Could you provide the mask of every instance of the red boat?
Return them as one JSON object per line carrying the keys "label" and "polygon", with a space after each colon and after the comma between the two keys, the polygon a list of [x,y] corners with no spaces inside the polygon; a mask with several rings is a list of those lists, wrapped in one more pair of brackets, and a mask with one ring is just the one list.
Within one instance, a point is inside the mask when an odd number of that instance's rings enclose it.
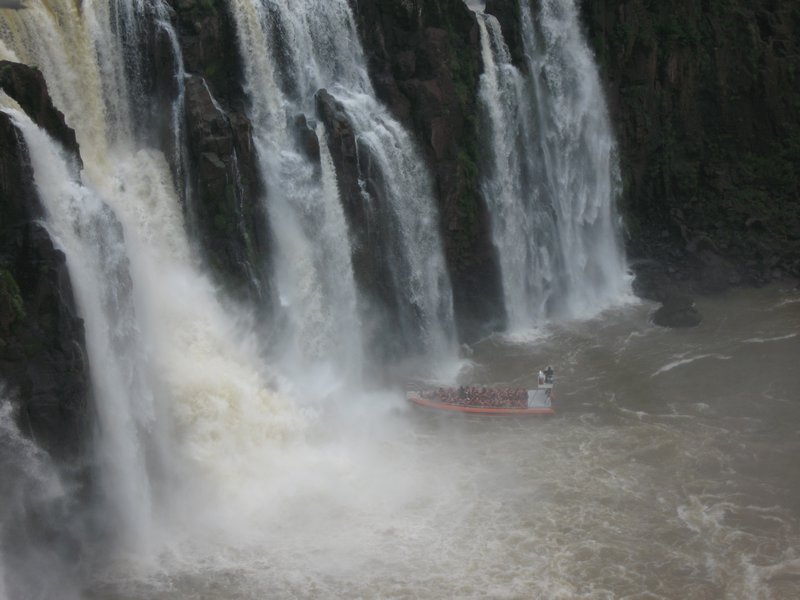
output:
{"label": "red boat", "polygon": [[552,400],[554,399],[552,379],[547,383],[540,378],[539,386],[535,389],[509,388],[500,388],[477,386],[454,388],[439,388],[435,390],[417,391],[410,391],[406,393],[407,400],[419,406],[446,411],[490,415],[551,415],[555,412],[552,407]]}

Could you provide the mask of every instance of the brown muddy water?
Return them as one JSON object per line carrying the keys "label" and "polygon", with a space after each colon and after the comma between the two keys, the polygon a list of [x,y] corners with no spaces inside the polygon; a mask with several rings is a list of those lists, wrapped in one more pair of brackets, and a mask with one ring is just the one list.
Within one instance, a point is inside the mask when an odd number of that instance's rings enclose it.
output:
{"label": "brown muddy water", "polygon": [[550,418],[481,417],[435,413],[407,406],[397,393],[351,396],[310,428],[302,441],[281,447],[274,462],[254,470],[245,482],[239,474],[218,482],[228,493],[230,511],[208,513],[150,562],[123,558],[91,584],[90,598],[128,599],[393,598],[784,600],[800,599],[800,292],[775,288],[739,291],[698,302],[706,320],[692,330],[664,330],[649,323],[652,305],[639,304],[611,311],[589,322],[555,325],[526,340],[488,339],[474,346],[467,381],[522,386],[534,384],[536,369],[551,362],[557,369],[557,415]]}

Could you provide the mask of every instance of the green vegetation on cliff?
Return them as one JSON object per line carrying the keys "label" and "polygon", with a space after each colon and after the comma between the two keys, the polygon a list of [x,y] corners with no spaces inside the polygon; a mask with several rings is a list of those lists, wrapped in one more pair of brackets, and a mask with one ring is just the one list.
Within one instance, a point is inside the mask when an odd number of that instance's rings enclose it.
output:
{"label": "green vegetation on cliff", "polygon": [[788,273],[800,276],[800,71],[800,9],[790,0],[708,0],[704,2],[647,0],[586,0],[583,4],[587,27],[607,85],[610,107],[620,141],[625,188],[623,206],[633,255],[695,259],[700,247],[732,264],[731,284],[743,279],[754,283]]}
{"label": "green vegetation on cliff", "polygon": [[4,268],[0,268],[0,326],[4,328],[25,317],[25,313],[24,302],[21,296],[20,290],[12,274]]}

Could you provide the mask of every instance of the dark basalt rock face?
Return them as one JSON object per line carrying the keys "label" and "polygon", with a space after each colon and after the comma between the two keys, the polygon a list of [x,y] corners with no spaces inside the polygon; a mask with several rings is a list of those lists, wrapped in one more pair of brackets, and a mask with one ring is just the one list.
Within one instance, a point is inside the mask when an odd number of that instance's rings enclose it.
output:
{"label": "dark basalt rock face", "polygon": [[[19,405],[19,428],[60,461],[71,462],[82,453],[86,440],[90,383],[86,358],[83,322],[77,314],[64,254],[55,248],[47,232],[37,221],[43,213],[35,188],[28,150],[21,135],[6,114],[0,114],[0,382],[4,383],[3,399],[13,398]],[[26,111],[33,119],[73,152],[78,152],[74,134],[64,123],[63,116],[52,105],[42,78],[38,71],[11,63],[0,63],[0,84]]]}
{"label": "dark basalt rock face", "polygon": [[189,189],[184,199],[189,231],[198,242],[216,278],[234,298],[251,300],[260,309],[266,310],[272,303],[272,291],[265,268],[270,252],[271,242],[264,207],[265,186],[261,178],[251,124],[246,114],[246,99],[242,86],[242,69],[235,31],[226,3],[219,0],[169,0],[187,74],[184,99],[187,137]]}
{"label": "dark basalt rock face", "polygon": [[251,123],[239,112],[226,113],[211,95],[209,88],[200,76],[189,76],[186,82],[185,94],[189,163],[189,192],[186,198],[187,221],[192,234],[199,240],[208,262],[218,279],[225,284],[226,291],[239,298],[249,298],[262,308],[268,295],[266,274],[258,271],[268,247],[267,221],[261,200],[264,191],[256,170],[256,152],[253,144]]}
{"label": "dark basalt rock face", "polygon": [[519,0],[486,0],[484,12],[495,17],[499,22],[514,65],[525,72],[527,71],[527,62],[524,56],[524,50],[520,25],[520,19]]}
{"label": "dark basalt rock face", "polygon": [[234,26],[225,0],[166,0],[175,12],[174,21],[178,35],[186,71],[204,77],[215,97],[225,109],[241,111],[245,101],[245,96],[242,86],[242,68]]}
{"label": "dark basalt rock face", "polygon": [[498,325],[504,320],[498,267],[491,239],[487,206],[479,191],[478,168],[480,157],[477,88],[482,67],[479,49],[479,32],[473,15],[461,0],[351,0],[368,60],[368,66],[377,94],[396,116],[411,129],[426,157],[435,181],[446,258],[453,286],[456,315],[462,339],[469,339],[485,331],[487,324]]}
{"label": "dark basalt rock face", "polygon": [[[316,104],[318,116],[328,129],[329,146],[337,175],[337,181],[343,201],[343,206],[349,222],[355,224],[366,221],[365,208],[364,203],[359,201],[360,197],[358,161],[358,149],[354,132],[351,124],[344,110],[331,94],[323,89],[316,94]],[[354,234],[358,237],[363,231],[356,230]],[[370,248],[363,248],[368,252]],[[357,248],[361,245],[356,243]]]}
{"label": "dark basalt rock face", "polygon": [[77,160],[80,167],[80,153],[74,130],[67,126],[63,114],[55,108],[49,95],[44,78],[39,70],[22,64],[5,61],[0,61],[0,87],[21,106],[32,120],[40,127],[44,129],[70,153]]}
{"label": "dark basalt rock face", "polygon": [[628,250],[631,257],[657,260],[664,276],[699,292],[717,291],[738,284],[761,284],[776,278],[800,278],[800,38],[800,7],[792,0],[739,0],[696,2],[681,0],[654,3],[641,0],[588,0],[582,4],[589,35],[606,82],[610,108],[620,143],[625,189],[622,207],[628,231]]}
{"label": "dark basalt rock face", "polygon": [[[398,333],[388,342],[383,331],[375,331],[374,348],[384,350],[390,359],[394,350],[401,354],[417,341],[396,339],[403,329],[399,320],[398,291],[392,277],[390,266],[393,260],[391,248],[400,243],[392,226],[391,206],[385,201],[380,170],[373,168],[374,160],[367,145],[359,144],[345,110],[330,93],[323,89],[316,94],[316,105],[319,118],[325,124],[328,137],[328,145],[335,168],[344,211],[351,233],[352,256],[354,275],[360,289],[370,296],[374,305],[381,307],[381,313],[391,329]],[[369,195],[368,201],[363,197]]]}

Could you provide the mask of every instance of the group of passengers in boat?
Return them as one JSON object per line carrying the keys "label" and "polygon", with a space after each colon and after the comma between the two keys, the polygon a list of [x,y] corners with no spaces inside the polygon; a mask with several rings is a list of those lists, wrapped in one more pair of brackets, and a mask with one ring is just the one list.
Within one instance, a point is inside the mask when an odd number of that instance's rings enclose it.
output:
{"label": "group of passengers in boat", "polygon": [[463,406],[490,408],[527,408],[528,397],[526,388],[491,388],[472,386],[463,386],[458,388],[440,388],[429,393],[434,401]]}

